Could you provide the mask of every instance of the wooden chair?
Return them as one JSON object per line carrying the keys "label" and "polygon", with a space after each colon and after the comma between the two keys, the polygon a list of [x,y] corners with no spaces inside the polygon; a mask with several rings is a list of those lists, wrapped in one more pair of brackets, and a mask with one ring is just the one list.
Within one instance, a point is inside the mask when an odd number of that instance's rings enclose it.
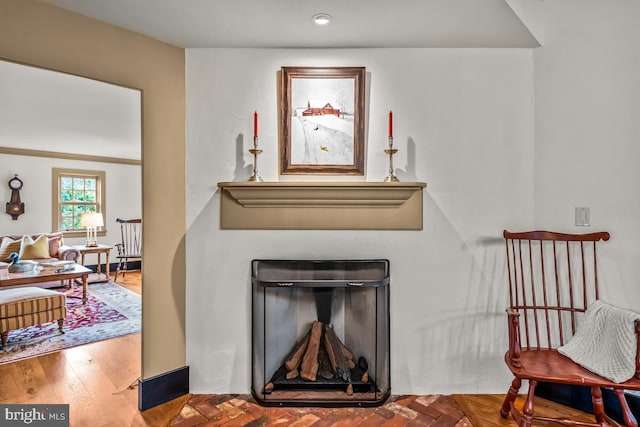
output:
{"label": "wooden chair", "polygon": [[122,271],[123,278],[128,268],[128,261],[138,261],[142,262],[142,219],[129,219],[127,220],[119,218],[115,220],[120,224],[121,232],[121,242],[116,244],[118,264],[114,280],[114,282],[117,282],[118,274]]}
{"label": "wooden chair", "polygon": [[[499,412],[504,419],[510,414],[519,426],[530,427],[533,420],[550,421],[565,425],[620,426],[604,412],[601,387],[611,388],[619,401],[625,425],[637,427],[637,423],[624,396],[624,390],[640,390],[640,320],[635,321],[635,330],[638,340],[635,362],[635,377],[623,383],[615,383],[584,368],[558,352],[557,348],[567,343],[574,334],[579,321],[592,301],[599,299],[597,254],[596,249],[597,242],[609,240],[609,233],[603,232],[578,235],[541,231],[514,233],[504,230],[506,247],[510,297],[510,306],[507,310],[508,318],[509,348],[505,355],[506,364],[515,377]],[[591,387],[591,393],[595,423],[586,423],[565,419],[553,419],[534,415],[534,393],[538,382],[559,383]],[[514,404],[523,380],[528,380],[528,392],[521,412]]]}

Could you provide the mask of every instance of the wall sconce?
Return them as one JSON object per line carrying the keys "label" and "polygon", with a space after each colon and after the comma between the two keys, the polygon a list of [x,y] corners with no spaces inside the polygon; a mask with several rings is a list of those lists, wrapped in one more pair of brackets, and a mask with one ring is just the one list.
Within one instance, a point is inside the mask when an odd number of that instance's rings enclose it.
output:
{"label": "wall sconce", "polygon": [[86,227],[87,235],[86,247],[97,247],[97,227],[102,227],[104,224],[103,217],[101,213],[86,213],[81,215],[80,224],[82,227]]}
{"label": "wall sconce", "polygon": [[20,190],[23,185],[23,181],[19,179],[17,174],[13,174],[15,176],[8,181],[8,185],[11,190],[11,196],[10,201],[6,203],[6,213],[10,215],[13,220],[17,220],[20,215],[24,213],[24,204],[20,198]]}

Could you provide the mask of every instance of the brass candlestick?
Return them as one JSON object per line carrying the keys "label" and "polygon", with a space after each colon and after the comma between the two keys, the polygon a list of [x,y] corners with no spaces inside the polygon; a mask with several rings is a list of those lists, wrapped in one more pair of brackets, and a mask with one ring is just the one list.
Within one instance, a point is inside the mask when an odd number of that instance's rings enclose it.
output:
{"label": "brass candlestick", "polygon": [[389,175],[385,177],[384,182],[397,182],[399,181],[398,177],[394,175],[393,160],[393,155],[399,151],[393,148],[393,138],[391,135],[388,139],[388,147],[390,148],[383,150],[388,154],[389,158]]}
{"label": "brass candlestick", "polygon": [[258,149],[258,137],[254,135],[254,148],[247,150],[254,156],[253,169],[253,174],[249,177],[248,181],[253,182],[262,182],[263,180],[257,173],[258,168],[257,163],[257,156],[264,150]]}

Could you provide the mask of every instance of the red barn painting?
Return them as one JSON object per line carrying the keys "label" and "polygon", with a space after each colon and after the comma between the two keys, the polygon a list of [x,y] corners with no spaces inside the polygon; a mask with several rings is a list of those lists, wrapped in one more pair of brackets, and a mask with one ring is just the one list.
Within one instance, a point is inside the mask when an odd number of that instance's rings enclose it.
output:
{"label": "red barn painting", "polygon": [[334,108],[331,104],[327,102],[324,106],[318,107],[312,107],[309,101],[308,102],[307,109],[302,112],[302,116],[307,116],[330,115],[334,115],[338,117],[340,116],[340,110]]}

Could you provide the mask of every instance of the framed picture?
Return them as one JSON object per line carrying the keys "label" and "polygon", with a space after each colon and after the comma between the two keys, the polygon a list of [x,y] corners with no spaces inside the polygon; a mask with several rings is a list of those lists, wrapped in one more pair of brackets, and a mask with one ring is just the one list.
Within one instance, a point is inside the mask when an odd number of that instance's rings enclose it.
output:
{"label": "framed picture", "polygon": [[280,174],[341,174],[364,175],[364,121],[365,101],[364,97],[365,77],[365,67],[282,67],[281,73],[280,150]]}

